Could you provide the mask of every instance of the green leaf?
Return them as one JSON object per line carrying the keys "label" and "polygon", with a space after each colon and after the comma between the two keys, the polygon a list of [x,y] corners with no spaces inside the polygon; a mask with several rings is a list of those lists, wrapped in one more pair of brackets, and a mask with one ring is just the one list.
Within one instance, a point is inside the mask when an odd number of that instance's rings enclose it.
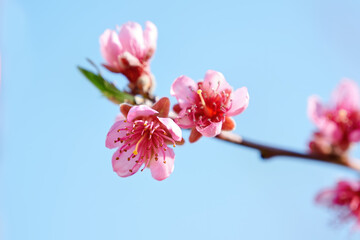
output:
{"label": "green leaf", "polygon": [[104,79],[100,74],[96,74],[81,67],[77,67],[80,71],[93,85],[99,89],[101,93],[111,101],[117,104],[124,103],[124,102],[131,103],[133,104],[135,101],[133,96],[125,92],[120,91],[114,84]]}

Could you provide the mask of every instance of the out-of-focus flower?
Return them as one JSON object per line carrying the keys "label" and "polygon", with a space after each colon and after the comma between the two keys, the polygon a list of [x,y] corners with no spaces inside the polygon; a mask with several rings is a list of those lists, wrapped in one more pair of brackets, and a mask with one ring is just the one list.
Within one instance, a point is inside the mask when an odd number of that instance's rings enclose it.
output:
{"label": "out-of-focus flower", "polygon": [[334,188],[325,190],[319,193],[316,198],[316,202],[337,210],[339,215],[339,219],[343,221],[351,218],[356,220],[356,227],[360,229],[360,181],[352,181],[340,180]]}
{"label": "out-of-focus flower", "polygon": [[358,85],[352,80],[344,79],[333,93],[331,102],[328,106],[321,103],[318,97],[314,96],[310,97],[308,103],[308,114],[310,118],[315,124],[319,130],[314,135],[313,139],[310,143],[310,147],[312,151],[324,154],[332,154],[341,155],[348,150],[352,143],[360,141],[360,93]]}
{"label": "out-of-focus flower", "polygon": [[227,83],[222,73],[211,70],[208,70],[205,75],[204,80],[196,83],[193,80],[186,76],[181,76],[175,80],[171,87],[171,95],[176,97],[179,103],[173,107],[178,114],[176,121],[181,128],[192,128],[189,141],[194,142],[198,140],[201,136],[212,137],[216,136],[223,130],[233,130],[235,127],[235,123],[230,117],[240,114],[247,108],[249,101],[249,96],[246,86],[233,91],[232,87]]}
{"label": "out-of-focus flower", "polygon": [[158,35],[156,26],[151,22],[147,21],[145,30],[142,29],[141,25],[135,22],[129,22],[118,28],[118,34],[116,31],[108,29],[100,36],[100,48],[103,56],[107,63],[103,65],[109,70],[116,73],[123,73],[128,79],[130,81],[129,86],[132,90],[137,89],[143,92],[149,92],[153,88],[155,83],[154,76],[151,74],[149,62],[156,49],[157,35]]}
{"label": "out-of-focus flower", "polygon": [[174,168],[174,161],[175,155],[172,148],[167,147],[167,143],[174,146],[182,141],[182,132],[179,126],[173,120],[168,117],[170,102],[168,98],[162,98],[151,107],[144,105],[132,106],[125,104],[120,105],[120,110],[123,115],[122,119],[118,117],[116,121],[108,132],[106,140],[106,147],[119,149],[113,154],[112,163],[114,171],[121,177],[127,177],[136,173],[142,166],[150,168],[152,177],[160,181],[166,179],[172,172]]}

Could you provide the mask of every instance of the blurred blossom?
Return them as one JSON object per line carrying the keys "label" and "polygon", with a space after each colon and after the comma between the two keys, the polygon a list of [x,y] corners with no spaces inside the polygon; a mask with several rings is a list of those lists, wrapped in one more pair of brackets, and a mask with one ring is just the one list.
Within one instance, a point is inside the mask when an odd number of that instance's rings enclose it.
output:
{"label": "blurred blossom", "polygon": [[208,70],[205,75],[204,80],[196,83],[193,80],[186,76],[179,76],[174,82],[171,87],[171,95],[176,97],[179,103],[173,107],[178,114],[176,121],[181,128],[192,128],[189,141],[194,142],[198,140],[201,136],[212,137],[216,136],[223,130],[233,130],[235,127],[235,121],[230,117],[240,114],[247,108],[249,101],[249,95],[246,87],[239,88],[234,92],[232,88],[226,81],[222,73],[211,70]]}
{"label": "blurred blossom", "polygon": [[168,117],[170,103],[168,98],[162,98],[151,107],[145,105],[131,106],[123,103],[120,107],[123,117],[117,117],[117,121],[113,125],[107,134],[106,143],[106,147],[111,148],[118,148],[112,158],[112,163],[114,171],[121,177],[127,177],[135,174],[143,164],[144,166],[142,170],[146,167],[150,168],[152,176],[157,180],[164,180],[171,174],[174,168],[174,161],[175,155],[173,150],[167,147],[167,143],[174,146],[182,141],[182,133],[180,128],[173,120]]}
{"label": "blurred blossom", "polygon": [[158,35],[156,26],[151,22],[147,21],[145,30],[142,29],[141,25],[135,22],[129,22],[118,28],[118,34],[116,31],[108,29],[100,36],[100,47],[102,55],[106,62],[104,66],[109,70],[116,73],[122,73],[129,79],[129,86],[133,91],[138,90],[142,93],[151,91],[154,86],[155,82],[154,76],[151,74],[149,62],[156,49],[156,44]]}
{"label": "blurred blossom", "polygon": [[316,200],[317,203],[327,206],[336,210],[338,213],[339,220],[344,221],[352,219],[355,219],[356,222],[355,227],[360,229],[360,181],[352,181],[340,180],[334,188],[324,190],[317,195]]}
{"label": "blurred blossom", "polygon": [[311,151],[324,154],[332,154],[341,155],[347,152],[352,143],[359,142],[360,140],[360,93],[358,85],[353,80],[344,79],[335,90],[332,95],[330,104],[324,104],[315,96],[310,96],[308,103],[308,114],[310,118],[319,129],[314,133],[313,138],[310,143],[310,147]]}

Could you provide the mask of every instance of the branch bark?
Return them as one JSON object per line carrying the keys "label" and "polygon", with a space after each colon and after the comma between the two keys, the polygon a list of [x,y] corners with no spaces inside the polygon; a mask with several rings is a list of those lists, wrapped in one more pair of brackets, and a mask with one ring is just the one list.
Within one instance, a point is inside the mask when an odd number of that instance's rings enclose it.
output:
{"label": "branch bark", "polygon": [[354,161],[345,156],[331,155],[324,155],[309,153],[304,153],[288,150],[282,148],[274,147],[268,145],[256,143],[256,142],[244,139],[242,137],[231,132],[223,132],[215,137],[224,141],[254,149],[259,150],[260,154],[263,159],[269,159],[275,157],[284,156],[304,159],[330,163],[343,166],[360,172],[360,165]]}

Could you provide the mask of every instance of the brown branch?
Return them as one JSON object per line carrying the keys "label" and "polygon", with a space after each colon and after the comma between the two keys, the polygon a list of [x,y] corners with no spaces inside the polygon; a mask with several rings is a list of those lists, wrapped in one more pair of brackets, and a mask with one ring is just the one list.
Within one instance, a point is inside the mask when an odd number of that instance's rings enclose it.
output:
{"label": "brown branch", "polygon": [[258,143],[244,139],[240,136],[230,132],[223,132],[216,136],[216,138],[229,142],[239,145],[254,149],[256,149],[260,152],[262,159],[269,159],[273,157],[283,156],[306,159],[311,160],[329,163],[340,165],[360,172],[360,166],[351,160],[347,157],[335,155],[324,155],[309,153],[302,153],[284,149]]}

